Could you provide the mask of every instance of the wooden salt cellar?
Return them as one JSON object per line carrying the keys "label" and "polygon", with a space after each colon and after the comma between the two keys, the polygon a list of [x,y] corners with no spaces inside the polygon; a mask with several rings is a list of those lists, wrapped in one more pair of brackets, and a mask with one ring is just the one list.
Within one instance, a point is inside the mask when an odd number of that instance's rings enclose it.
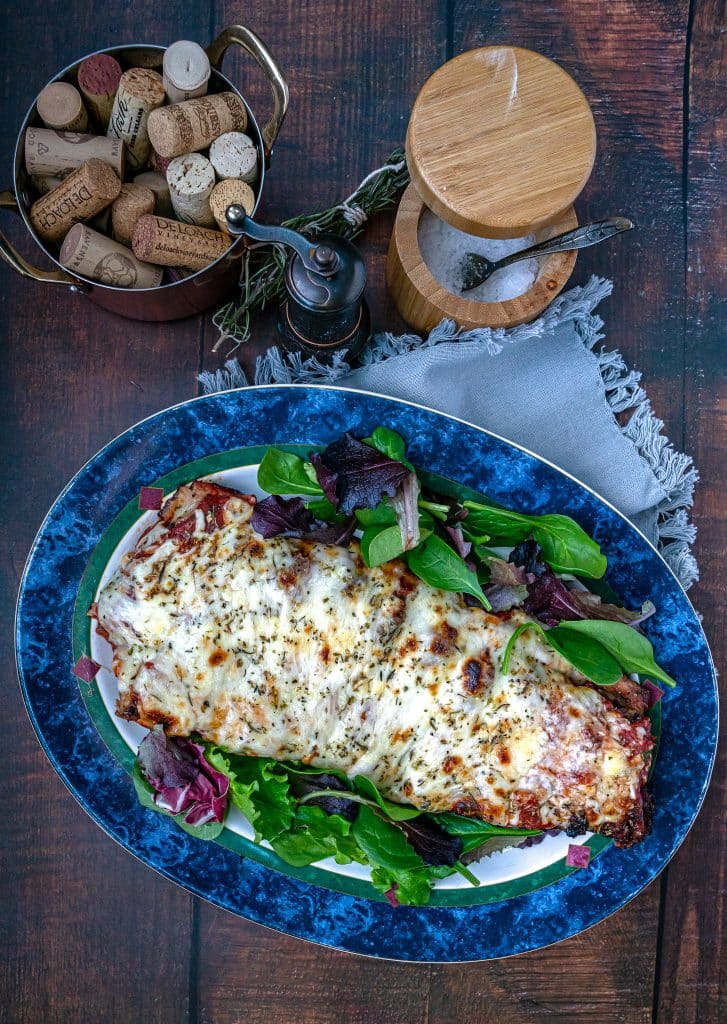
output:
{"label": "wooden salt cellar", "polygon": [[457,229],[483,238],[515,238],[533,234],[538,242],[578,226],[573,204],[590,176],[596,154],[596,134],[592,114],[583,93],[567,73],[554,62],[534,52],[515,47],[493,46],[465,52],[439,68],[422,87],[412,110],[406,141],[407,164],[412,181],[400,202],[387,258],[387,284],[402,317],[419,331],[427,332],[447,316],[463,327],[509,327],[532,320],[540,314],[565,285],[575,265],[576,251],[543,256],[535,283],[521,296],[498,302],[475,301],[448,291],[437,281],[421,255],[418,237],[419,221],[426,208]]}

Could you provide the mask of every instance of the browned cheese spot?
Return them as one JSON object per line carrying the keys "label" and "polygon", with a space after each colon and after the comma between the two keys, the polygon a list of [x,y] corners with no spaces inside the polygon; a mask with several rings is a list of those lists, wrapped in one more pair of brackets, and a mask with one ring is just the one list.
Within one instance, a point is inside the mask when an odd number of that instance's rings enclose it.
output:
{"label": "browned cheese spot", "polygon": [[488,653],[484,652],[479,658],[470,658],[465,661],[463,667],[463,677],[465,690],[471,695],[481,694],[485,687],[491,685],[494,679],[494,667]]}
{"label": "browned cheese spot", "polygon": [[131,721],[138,721],[140,716],[138,707],[139,695],[133,691],[129,696],[128,703],[123,707],[117,703],[117,711],[120,716]]}
{"label": "browned cheese spot", "polygon": [[400,648],[400,656],[404,657],[408,654],[414,654],[417,650],[419,645],[416,636],[410,635]]}
{"label": "browned cheese spot", "polygon": [[462,759],[458,756],[454,755],[448,755],[443,762],[442,769],[445,774],[450,774],[454,771],[456,767],[462,763]]}
{"label": "browned cheese spot", "polygon": [[454,803],[451,808],[454,813],[471,817],[480,815],[480,806],[477,800],[473,797],[469,796],[465,796]]}
{"label": "browned cheese spot", "polygon": [[208,663],[211,667],[215,667],[219,665],[227,659],[229,653],[218,647],[208,656]]}
{"label": "browned cheese spot", "polygon": [[392,743],[405,742],[411,737],[412,733],[411,726],[403,730],[398,730],[392,735],[391,739]]}
{"label": "browned cheese spot", "polygon": [[496,749],[496,755],[500,763],[505,766],[511,763],[511,757],[510,753],[508,749],[502,746],[498,746]]}
{"label": "browned cheese spot", "polygon": [[261,557],[264,552],[264,547],[258,540],[252,539],[247,547],[247,553],[253,558]]}
{"label": "browned cheese spot", "polygon": [[321,660],[326,664],[328,664],[330,656],[330,647],[327,642],[321,647],[320,654]]}
{"label": "browned cheese spot", "polygon": [[440,625],[439,630],[435,634],[429,648],[431,653],[439,655],[444,655],[450,653],[453,648],[457,635],[457,630],[445,621]]}
{"label": "browned cheese spot", "polygon": [[161,712],[155,709],[151,709],[144,712],[143,719],[143,724],[150,728],[159,723],[166,731],[178,725],[177,719],[172,715]]}

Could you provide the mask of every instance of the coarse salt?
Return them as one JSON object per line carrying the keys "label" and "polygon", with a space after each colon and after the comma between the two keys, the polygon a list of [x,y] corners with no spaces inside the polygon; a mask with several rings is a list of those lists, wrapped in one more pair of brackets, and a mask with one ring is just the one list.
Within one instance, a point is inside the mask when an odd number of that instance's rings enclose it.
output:
{"label": "coarse salt", "polygon": [[[482,255],[493,262],[536,243],[533,235],[509,239],[492,239],[480,237],[463,232],[437,217],[428,209],[422,214],[418,228],[418,241],[422,258],[437,281],[452,294],[461,295],[463,283],[462,262],[470,252]],[[536,256],[497,271],[486,281],[464,294],[465,299],[482,302],[497,302],[515,298],[526,292],[534,283],[539,271],[539,261]]]}

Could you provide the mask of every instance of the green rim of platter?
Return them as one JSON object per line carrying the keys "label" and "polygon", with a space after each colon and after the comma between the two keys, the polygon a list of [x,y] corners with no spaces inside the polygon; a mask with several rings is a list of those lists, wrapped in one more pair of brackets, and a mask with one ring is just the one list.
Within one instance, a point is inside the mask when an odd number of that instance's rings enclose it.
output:
{"label": "green rim of platter", "polygon": [[[133,499],[124,507],[101,537],[84,572],[74,608],[73,625],[73,659],[90,654],[92,623],[87,613],[97,594],[100,582],[107,565],[119,544],[145,512],[138,507],[138,499]],[[215,841],[228,849],[288,876],[331,890],[378,901],[385,900],[368,881],[314,866],[300,868],[289,865],[269,849],[226,828]],[[429,906],[458,907],[495,903],[532,892],[556,882],[581,869],[568,867],[564,857],[548,866],[511,880],[458,889],[433,889]],[[167,495],[185,482],[226,471],[258,464],[269,446],[253,446],[217,453],[189,463],[153,481],[149,481],[148,486],[160,487]],[[79,688],[86,708],[100,735],[112,754],[131,777],[135,756],[119,732],[96,686],[79,680]],[[425,474],[431,482],[441,482],[440,490],[461,497],[479,497],[477,493],[450,480]],[[586,843],[593,858],[612,844],[608,837],[594,835]],[[306,457],[312,446],[281,444],[275,446],[288,452]],[[654,731],[658,734],[660,722],[654,721]]]}

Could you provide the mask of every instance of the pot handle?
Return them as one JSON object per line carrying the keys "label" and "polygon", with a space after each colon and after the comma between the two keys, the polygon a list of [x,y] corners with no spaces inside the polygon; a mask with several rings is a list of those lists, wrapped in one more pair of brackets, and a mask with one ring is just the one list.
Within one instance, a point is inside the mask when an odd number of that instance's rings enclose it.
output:
{"label": "pot handle", "polygon": [[233,25],[223,30],[217,38],[206,48],[211,64],[216,70],[220,70],[223,58],[229,46],[234,43],[250,54],[267,76],[273,93],[274,103],[273,115],[261,131],[267,165],[269,161],[273,146],[286,114],[289,100],[289,90],[280,70],[266,47],[261,40],[253,31],[242,25]]}
{"label": "pot handle", "polygon": [[[74,292],[86,292],[90,290],[85,283],[62,270],[43,270],[33,265],[24,259],[2,233],[0,233],[0,257],[13,269],[22,276],[43,283],[64,285]],[[19,214],[19,209],[16,196],[10,188],[0,193],[0,208],[12,209]]]}

